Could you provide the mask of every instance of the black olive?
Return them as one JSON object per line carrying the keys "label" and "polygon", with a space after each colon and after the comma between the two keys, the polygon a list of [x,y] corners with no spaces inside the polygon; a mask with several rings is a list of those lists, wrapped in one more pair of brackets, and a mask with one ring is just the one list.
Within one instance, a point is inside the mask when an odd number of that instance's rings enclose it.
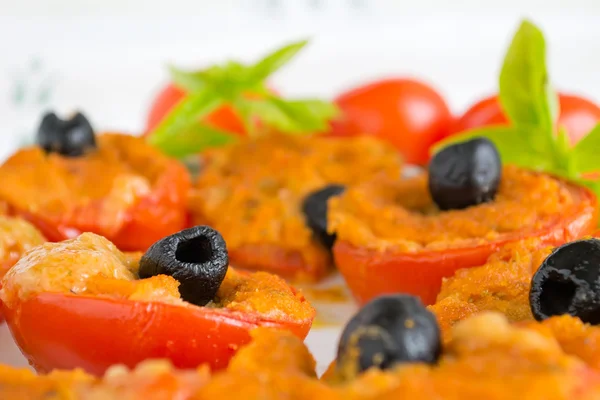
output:
{"label": "black olive", "polygon": [[180,283],[179,289],[182,299],[191,303],[202,306],[213,300],[226,274],[229,262],[226,244],[220,233],[208,226],[197,226],[179,232],[164,238],[153,244],[141,258],[139,268],[139,278],[146,278],[161,274],[172,276]]}
{"label": "black olive", "polygon": [[71,119],[63,120],[57,117],[55,113],[46,113],[43,118],[38,129],[37,136],[37,144],[47,152],[54,152],[69,157],[77,157],[85,154],[85,152],[96,148],[96,143],[94,131],[89,121],[83,114],[79,113],[75,114]]}
{"label": "black olive", "polygon": [[341,185],[332,184],[311,193],[306,196],[302,206],[302,210],[305,216],[307,224],[312,231],[314,235],[323,245],[329,249],[333,246],[336,238],[336,234],[329,234],[327,230],[327,215],[328,213],[327,202],[329,198],[342,194],[345,190],[345,186]]}
{"label": "black olive", "polygon": [[579,318],[584,322],[592,324],[600,324],[600,239],[586,239],[565,244],[557,248],[546,258],[532,278],[530,293],[530,305],[532,313],[536,320],[540,321],[555,315],[568,314]]}
{"label": "black olive", "polygon": [[398,364],[415,362],[436,363],[441,353],[441,341],[440,330],[435,316],[422,303],[418,297],[399,294],[380,296],[367,304],[348,322],[342,334],[338,349],[338,370],[361,372],[369,368],[374,367],[384,370],[393,367]]}
{"label": "black olive", "polygon": [[485,138],[476,138],[468,141],[451,145],[441,150],[434,156],[429,165],[429,191],[434,201],[441,210],[461,209],[493,200],[497,192],[501,177],[502,168],[499,154],[495,145],[489,140]]}

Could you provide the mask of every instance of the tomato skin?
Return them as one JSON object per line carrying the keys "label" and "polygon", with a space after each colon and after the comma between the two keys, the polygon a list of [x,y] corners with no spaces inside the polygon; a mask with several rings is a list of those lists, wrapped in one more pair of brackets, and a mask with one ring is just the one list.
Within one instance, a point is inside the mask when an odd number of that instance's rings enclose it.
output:
{"label": "tomato skin", "polygon": [[[158,125],[171,109],[175,105],[187,95],[185,91],[172,84],[169,84],[161,90],[152,104],[147,117],[146,126],[146,131],[144,136],[146,136]],[[246,129],[242,120],[231,106],[227,105],[223,105],[215,110],[206,117],[204,122],[216,128],[218,128],[243,136],[247,135]]]}
{"label": "tomato skin", "polygon": [[332,123],[331,136],[354,136],[366,134],[375,136],[391,143],[402,153],[406,162],[415,164],[424,165],[429,159],[429,150],[430,146],[448,134],[452,123],[452,115],[442,96],[429,86],[419,81],[408,79],[389,79],[374,82],[365,86],[354,89],[339,96],[335,101],[341,109],[343,114],[341,119]]}
{"label": "tomato skin", "polygon": [[[581,97],[567,94],[559,94],[560,110],[558,125],[566,127],[571,144],[575,144],[583,137],[590,132],[593,127],[600,122],[600,107],[591,101]],[[473,105],[458,119],[453,127],[452,132],[455,133],[478,127],[492,125],[503,125],[508,124],[508,120],[504,114],[497,96],[495,95],[483,99]]]}
{"label": "tomato skin", "polygon": [[146,125],[146,134],[148,133],[158,125],[170,109],[182,99],[185,97],[185,92],[172,84],[170,84],[162,88],[152,103],[147,116]]}
{"label": "tomato skin", "polygon": [[452,131],[456,133],[478,127],[492,125],[503,125],[508,124],[508,120],[502,110],[497,95],[493,95],[485,98],[472,105],[462,116],[455,121]]}
{"label": "tomato skin", "polygon": [[175,305],[157,302],[146,302],[46,292],[34,296],[20,303],[12,309],[3,304],[4,313],[10,329],[21,350],[38,372],[48,372],[56,368],[65,369],[82,368],[91,374],[102,375],[110,365],[121,364],[133,367],[143,360],[151,358],[168,358],[179,368],[195,368],[204,363],[208,364],[214,369],[224,369],[239,347],[250,342],[250,330],[260,326],[287,329],[300,338],[305,339],[313,319],[295,320],[290,317],[273,320],[265,319],[259,315],[232,311],[225,309]]}
{"label": "tomato skin", "polygon": [[390,251],[382,252],[367,248],[357,247],[347,242],[341,241],[336,242],[333,251],[336,264],[358,302],[364,304],[376,296],[386,293],[405,293],[420,296],[425,305],[433,304],[440,290],[443,277],[450,277],[459,269],[483,265],[491,254],[504,245],[528,238],[539,238],[543,245],[555,246],[589,234],[595,230],[598,217],[597,200],[594,194],[585,188],[569,185],[579,194],[581,201],[572,215],[560,216],[545,227],[535,231],[517,232],[499,240],[480,245],[445,250],[408,253]]}

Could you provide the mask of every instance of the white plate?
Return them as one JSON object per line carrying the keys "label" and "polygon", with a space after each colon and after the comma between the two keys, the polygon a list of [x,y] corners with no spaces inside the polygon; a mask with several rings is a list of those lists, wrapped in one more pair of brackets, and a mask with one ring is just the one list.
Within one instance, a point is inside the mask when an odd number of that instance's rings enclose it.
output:
{"label": "white plate", "polygon": [[19,367],[28,367],[28,362],[22,355],[13,340],[9,330],[5,322],[0,325],[0,363],[5,364],[11,365]]}

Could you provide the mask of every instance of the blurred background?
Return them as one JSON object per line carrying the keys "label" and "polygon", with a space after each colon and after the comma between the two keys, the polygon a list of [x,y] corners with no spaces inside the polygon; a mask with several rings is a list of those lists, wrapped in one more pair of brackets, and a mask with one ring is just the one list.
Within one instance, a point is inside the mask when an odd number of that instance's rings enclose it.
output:
{"label": "blurred background", "polygon": [[143,129],[145,116],[152,98],[167,80],[166,63],[188,67],[199,67],[229,58],[249,61],[286,42],[303,38],[312,39],[309,47],[273,78],[273,86],[284,94],[332,97],[344,90],[377,77],[406,75],[420,78],[438,88],[456,112],[460,112],[470,103],[495,89],[498,70],[508,42],[522,17],[529,17],[544,30],[548,39],[550,73],[555,86],[574,92],[583,92],[592,99],[600,100],[600,82],[597,71],[600,64],[600,0],[511,0],[495,1],[473,0],[271,0],[0,0],[0,114],[2,121],[0,140],[0,157],[4,157],[16,146],[29,140],[42,112],[50,107],[64,113],[80,107],[98,128],[138,133]]}

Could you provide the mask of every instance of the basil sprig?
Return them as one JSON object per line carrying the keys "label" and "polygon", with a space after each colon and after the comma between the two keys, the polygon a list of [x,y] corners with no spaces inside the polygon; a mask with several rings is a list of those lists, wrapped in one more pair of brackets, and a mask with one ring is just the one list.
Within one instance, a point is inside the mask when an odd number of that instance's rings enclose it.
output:
{"label": "basil sprig", "polygon": [[542,32],[531,22],[523,21],[518,29],[506,54],[499,79],[499,98],[502,108],[510,123],[506,126],[489,126],[472,129],[446,139],[436,144],[431,151],[436,152],[450,144],[464,141],[474,137],[486,137],[495,143],[504,163],[511,164],[560,176],[586,186],[592,190],[600,197],[600,181],[587,173],[600,171],[600,160],[598,156],[600,149],[600,125],[598,125],[573,147],[569,143],[566,129],[556,123],[559,113],[558,96],[550,85],[546,65],[546,43]]}
{"label": "basil sprig", "polygon": [[272,93],[265,84],[265,80],[288,62],[306,45],[308,41],[300,41],[278,49],[251,66],[232,61],[197,71],[185,71],[174,67],[170,68],[171,78],[174,84],[188,93],[147,137],[149,141],[168,155],[182,157],[199,152],[209,147],[219,146],[233,142],[238,139],[235,134],[210,126],[200,121],[219,107],[226,104],[232,107],[242,119],[249,134],[255,135],[272,130],[282,133],[297,134],[309,134],[326,130],[329,121],[339,113],[335,104],[317,99],[300,99],[288,100]]}

